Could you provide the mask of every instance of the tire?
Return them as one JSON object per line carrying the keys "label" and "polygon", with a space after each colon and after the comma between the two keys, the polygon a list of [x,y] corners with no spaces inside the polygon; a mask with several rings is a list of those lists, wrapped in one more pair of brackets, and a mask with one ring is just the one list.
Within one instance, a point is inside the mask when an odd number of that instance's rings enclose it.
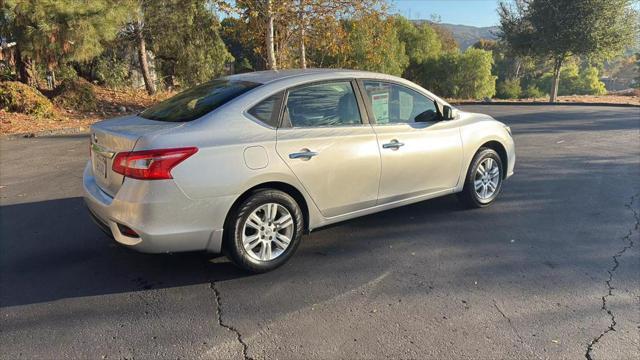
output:
{"label": "tire", "polygon": [[[295,252],[300,242],[304,229],[304,221],[302,212],[296,201],[290,196],[282,191],[271,189],[261,189],[252,194],[240,204],[228,220],[225,229],[225,237],[223,245],[226,255],[239,267],[250,272],[259,273],[270,271],[284,264]],[[290,217],[288,222],[287,215]]]}
{"label": "tire", "polygon": [[[480,148],[474,157],[467,172],[463,189],[458,195],[463,204],[470,208],[481,208],[486,207],[492,204],[501,192],[504,175],[504,168],[500,157],[493,149],[487,148]],[[489,163],[494,164],[490,169],[490,174],[485,177],[478,173],[478,168],[482,165],[483,170]],[[476,181],[480,181],[480,189],[476,191]],[[487,192],[482,193],[486,186]],[[493,193],[489,194],[493,188]],[[497,167],[497,171],[493,169]]]}

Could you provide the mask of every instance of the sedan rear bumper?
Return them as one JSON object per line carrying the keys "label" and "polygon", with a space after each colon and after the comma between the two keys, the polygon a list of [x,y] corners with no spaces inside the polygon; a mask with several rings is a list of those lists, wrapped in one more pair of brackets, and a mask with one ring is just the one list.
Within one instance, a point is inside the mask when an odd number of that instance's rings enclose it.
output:
{"label": "sedan rear bumper", "polygon": [[[188,199],[172,180],[146,181],[126,179],[114,198],[107,194],[97,185],[90,164],[87,164],[83,176],[83,186],[85,203],[99,227],[121,244],[141,252],[150,253],[157,253],[207,250],[213,252],[221,252],[224,216],[220,210],[228,201],[225,197],[205,201]],[[138,237],[125,235],[121,230],[125,226],[138,233]]]}

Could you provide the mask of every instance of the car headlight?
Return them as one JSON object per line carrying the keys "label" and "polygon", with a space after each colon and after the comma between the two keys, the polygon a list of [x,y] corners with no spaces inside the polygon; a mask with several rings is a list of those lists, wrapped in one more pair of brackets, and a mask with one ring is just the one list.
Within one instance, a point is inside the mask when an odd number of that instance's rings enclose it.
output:
{"label": "car headlight", "polygon": [[505,130],[510,134],[508,135],[512,135],[512,132],[510,127],[508,126],[504,126]]}

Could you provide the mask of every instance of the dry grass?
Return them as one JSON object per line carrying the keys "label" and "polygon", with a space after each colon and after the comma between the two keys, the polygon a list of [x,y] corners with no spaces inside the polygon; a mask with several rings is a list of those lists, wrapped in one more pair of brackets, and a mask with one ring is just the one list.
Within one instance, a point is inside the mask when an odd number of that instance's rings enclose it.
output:
{"label": "dry grass", "polygon": [[70,108],[64,109],[65,103],[61,103],[56,105],[52,116],[45,118],[38,118],[34,116],[0,110],[0,134],[7,135],[25,133],[35,133],[45,131],[53,131],[71,128],[82,128],[87,129],[92,124],[100,120],[137,113],[157,102],[169,97],[172,93],[160,93],[150,97],[144,90],[117,90],[91,85],[96,98],[95,110],[87,111],[80,111]]}
{"label": "dry grass", "polygon": [[[558,103],[596,103],[619,104],[625,104],[640,105],[640,91],[636,90],[636,91],[623,94],[615,94],[595,96],[596,95],[585,95],[563,96],[558,96]],[[545,103],[549,101],[548,96],[543,98],[534,98],[512,99],[493,99],[492,102],[498,102],[500,103],[505,102],[509,103],[530,102],[538,102]],[[469,100],[463,99],[446,99],[451,103],[463,102]]]}

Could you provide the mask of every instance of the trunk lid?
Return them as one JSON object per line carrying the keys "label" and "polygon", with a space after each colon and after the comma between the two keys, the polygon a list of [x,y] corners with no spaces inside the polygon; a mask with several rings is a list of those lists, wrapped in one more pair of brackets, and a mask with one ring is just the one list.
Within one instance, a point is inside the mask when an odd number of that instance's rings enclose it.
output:
{"label": "trunk lid", "polygon": [[97,184],[103,191],[111,196],[115,196],[124,181],[124,176],[113,171],[112,168],[114,158],[117,153],[132,151],[140,137],[163,132],[173,128],[179,127],[183,123],[173,123],[149,120],[133,115],[104,121],[95,124],[91,126],[90,134],[91,148],[91,160],[93,173]]}

